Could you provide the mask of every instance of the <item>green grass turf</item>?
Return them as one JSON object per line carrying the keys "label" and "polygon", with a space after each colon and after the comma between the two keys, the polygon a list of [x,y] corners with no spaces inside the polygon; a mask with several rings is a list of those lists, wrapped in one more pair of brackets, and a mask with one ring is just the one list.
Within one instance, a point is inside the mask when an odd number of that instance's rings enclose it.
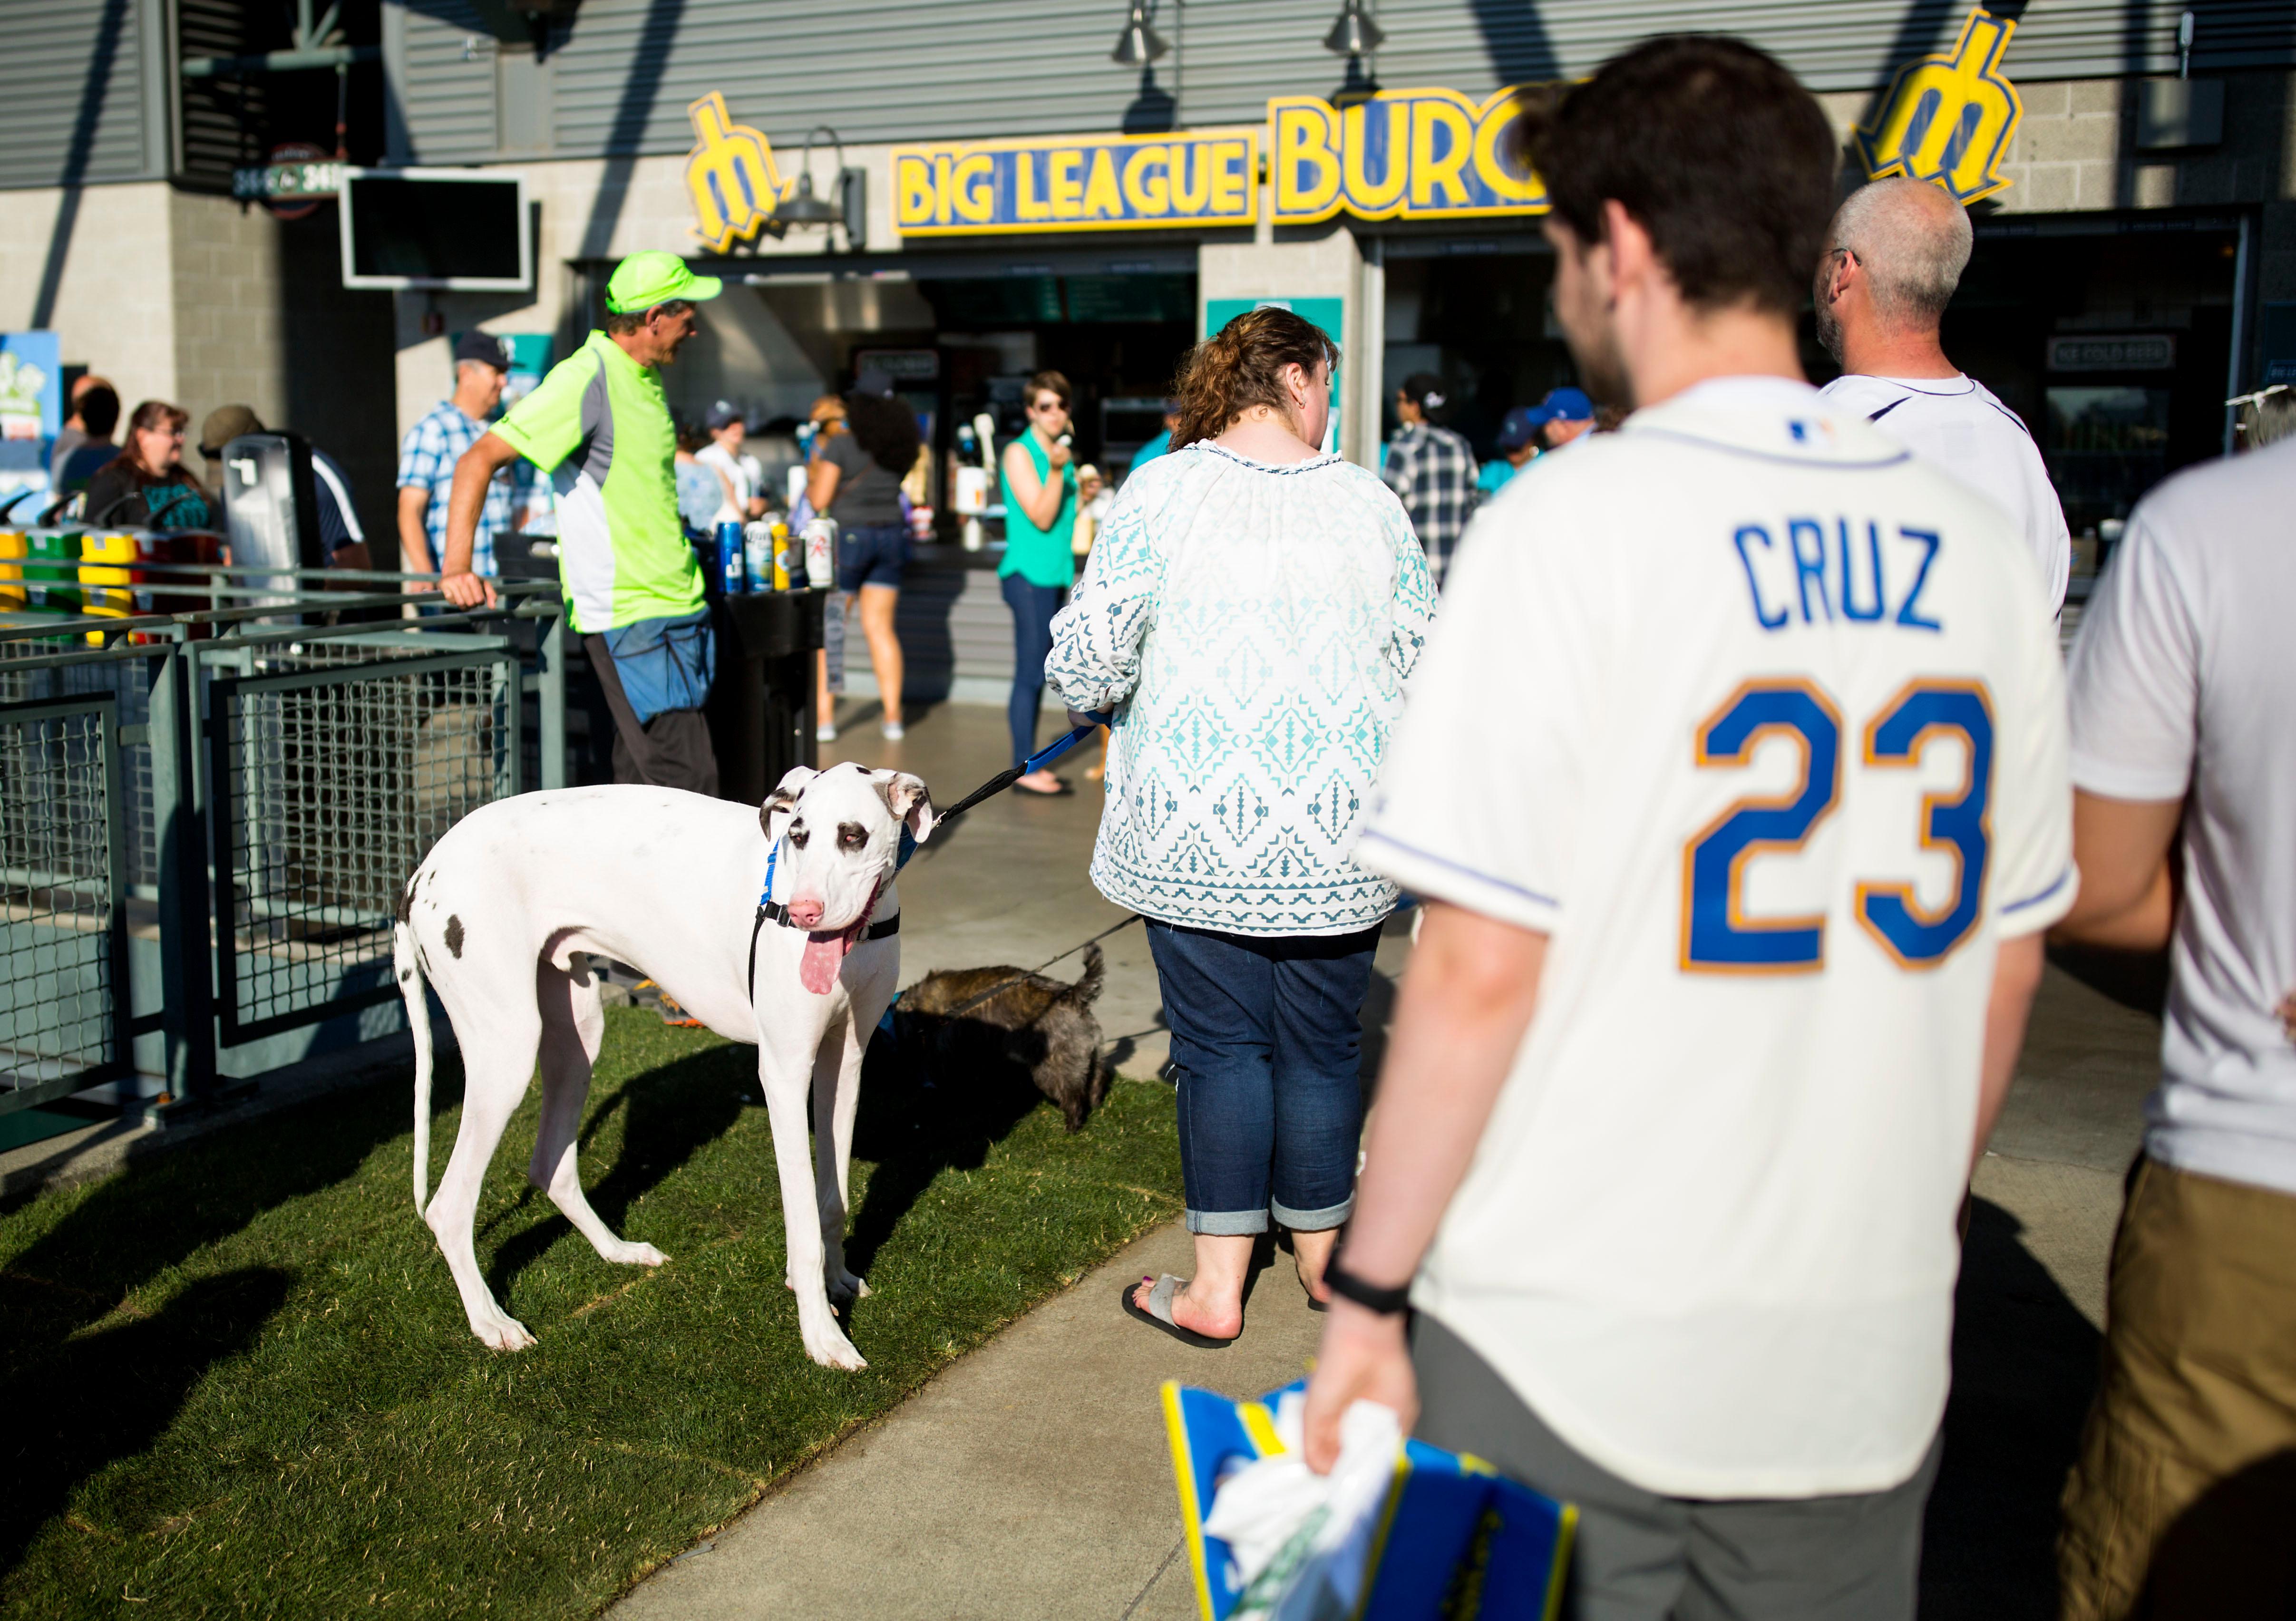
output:
{"label": "green grass turf", "polygon": [[[857,1423],[883,1412],[947,1363],[1181,1206],[1171,1096],[1162,1085],[1122,1084],[1078,1136],[1032,1093],[911,1090],[890,1065],[871,1064],[855,1154],[851,1263],[875,1291],[855,1309],[850,1335],[871,1365],[858,1375],[821,1370],[802,1355],[784,1259],[770,1126],[757,1097],[753,1050],[611,1009],[580,1158],[594,1206],[612,1227],[670,1256],[658,1271],[608,1265],[525,1181],[538,1085],[497,1152],[479,1214],[479,1257],[495,1289],[540,1344],[512,1357],[486,1352],[470,1334],[443,1260],[411,1204],[408,1087],[382,1084],[266,1118],[89,1186],[43,1194],[0,1213],[0,1610],[11,1615],[583,1617],[742,1508]],[[434,1125],[434,1188],[459,1121],[450,1106]],[[452,1064],[439,1078],[443,1101],[458,1101]]]}

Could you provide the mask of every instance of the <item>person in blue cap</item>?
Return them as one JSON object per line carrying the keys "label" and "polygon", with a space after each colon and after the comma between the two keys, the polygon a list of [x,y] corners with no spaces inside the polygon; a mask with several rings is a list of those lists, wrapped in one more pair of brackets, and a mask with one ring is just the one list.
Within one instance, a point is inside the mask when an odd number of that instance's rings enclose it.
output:
{"label": "person in blue cap", "polygon": [[1477,486],[1485,497],[1494,493],[1543,452],[1557,450],[1595,427],[1595,410],[1588,395],[1574,386],[1551,389],[1537,407],[1515,407],[1507,413],[1497,438],[1502,457],[1482,464]]}
{"label": "person in blue cap", "polygon": [[1495,494],[1540,454],[1541,425],[1531,407],[1516,406],[1506,413],[1496,439],[1499,455],[1482,463],[1478,476],[1478,487],[1484,498]]}

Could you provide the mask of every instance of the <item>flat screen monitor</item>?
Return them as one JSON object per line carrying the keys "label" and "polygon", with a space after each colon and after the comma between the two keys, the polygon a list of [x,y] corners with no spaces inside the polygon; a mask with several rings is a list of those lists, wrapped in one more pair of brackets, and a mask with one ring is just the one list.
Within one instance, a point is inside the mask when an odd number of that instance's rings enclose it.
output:
{"label": "flat screen monitor", "polygon": [[340,209],[343,285],[352,289],[529,290],[533,281],[530,217],[523,176],[496,171],[412,168],[385,170],[346,168]]}

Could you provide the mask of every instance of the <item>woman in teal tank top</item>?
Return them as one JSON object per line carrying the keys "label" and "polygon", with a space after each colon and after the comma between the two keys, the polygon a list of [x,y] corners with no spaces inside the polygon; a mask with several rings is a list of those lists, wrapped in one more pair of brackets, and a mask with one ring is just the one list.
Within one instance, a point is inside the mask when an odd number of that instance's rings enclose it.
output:
{"label": "woman in teal tank top", "polygon": [[[1078,499],[1071,451],[1058,440],[1070,428],[1070,384],[1060,372],[1043,372],[1030,378],[1028,387],[1029,429],[1003,452],[999,481],[1005,511],[1005,552],[999,571],[1002,592],[1014,618],[1015,673],[1008,709],[1014,765],[1023,763],[1034,750],[1045,667],[1052,645],[1051,623],[1076,575],[1071,544]],[[1072,792],[1067,782],[1041,768],[1014,782],[1019,791],[1051,796]]]}

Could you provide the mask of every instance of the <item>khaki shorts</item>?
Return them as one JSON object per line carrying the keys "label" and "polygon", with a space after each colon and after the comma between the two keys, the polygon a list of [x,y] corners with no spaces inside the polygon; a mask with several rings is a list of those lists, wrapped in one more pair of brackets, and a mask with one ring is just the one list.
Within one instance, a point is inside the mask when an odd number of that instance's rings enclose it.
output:
{"label": "khaki shorts", "polygon": [[2112,1257],[2100,1383],[2064,1498],[2059,1559],[2062,1621],[2287,1616],[2296,1612],[2296,1197],[2140,1160],[2132,1173]]}

